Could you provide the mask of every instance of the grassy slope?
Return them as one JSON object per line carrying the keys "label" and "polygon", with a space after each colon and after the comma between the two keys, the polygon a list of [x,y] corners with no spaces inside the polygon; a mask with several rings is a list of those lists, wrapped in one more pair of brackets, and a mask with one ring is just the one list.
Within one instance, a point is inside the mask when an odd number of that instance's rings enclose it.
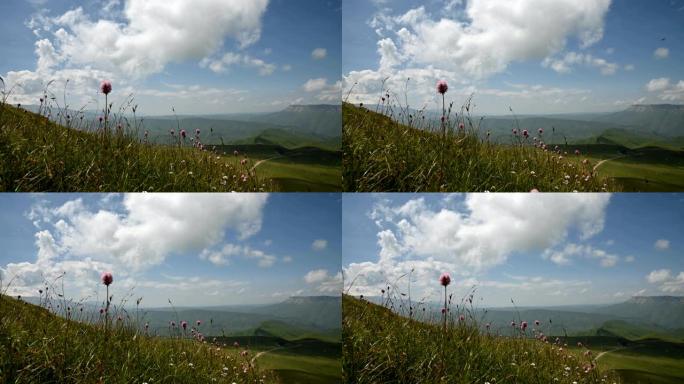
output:
{"label": "grassy slope", "polygon": [[335,343],[340,341],[340,335],[339,330],[330,330],[326,332],[314,330],[289,324],[281,321],[271,320],[262,323],[256,328],[235,333],[236,336],[241,335],[248,336],[252,335],[265,336],[272,336],[281,338],[290,341],[294,341],[304,339],[315,339],[323,341]]}
{"label": "grassy slope", "polygon": [[[253,383],[264,377],[266,383],[278,382],[271,374],[257,369],[255,365],[250,365],[251,354],[245,357],[241,356],[239,349],[208,344],[195,341],[149,337],[137,333],[128,325],[112,326],[109,331],[101,324],[92,326],[58,317],[46,309],[0,295],[0,383],[143,383],[211,383]],[[247,366],[247,374],[242,370]]]}
{"label": "grassy slope", "polygon": [[622,379],[624,383],[678,384],[684,381],[684,344],[674,343],[658,340],[646,340],[634,342],[611,343],[607,341],[602,345],[593,341],[596,337],[581,338],[586,343],[592,343],[592,347],[596,352],[597,360],[601,367],[615,371]]}
{"label": "grassy slope", "polygon": [[582,368],[591,361],[580,353],[571,353],[556,346],[531,339],[492,336],[479,332],[470,319],[461,325],[451,322],[446,333],[441,326],[410,320],[392,313],[389,309],[346,296],[343,299],[343,364],[345,381],[352,383],[499,383],[601,383],[605,374],[611,383],[615,379],[595,368],[586,374]]}
{"label": "grassy slope", "polygon": [[[284,191],[317,192],[341,191],[341,155],[339,151],[334,151],[313,147],[304,147],[289,149],[279,145],[267,144],[259,145],[226,145],[217,147],[217,151],[222,151],[226,153],[232,153],[236,150],[248,157],[250,167],[254,167],[259,161],[256,171],[260,176],[270,179],[279,190]],[[234,167],[238,166],[241,157],[225,157],[225,162]]]}
{"label": "grassy slope", "polygon": [[684,329],[680,329],[668,331],[661,328],[642,326],[633,324],[618,320],[613,320],[605,323],[598,329],[594,333],[598,335],[611,335],[624,338],[631,341],[635,341],[651,339],[658,339],[663,341],[676,342],[674,343],[684,342]]}
{"label": "grassy slope", "polygon": [[[86,132],[57,125],[38,115],[4,104],[0,104],[0,191],[188,191],[250,191],[271,190],[275,186],[269,181],[263,180],[248,168],[227,164],[214,154],[196,149],[148,145],[141,143],[133,133],[129,135],[113,133],[103,134],[103,130]],[[246,182],[241,179],[243,174],[248,176]]]}
{"label": "grassy slope", "polygon": [[[598,191],[619,189],[611,182],[592,172],[592,164],[581,164],[582,156],[566,155],[561,160],[558,154],[535,148],[530,145],[499,145],[480,139],[473,125],[467,120],[466,133],[449,133],[446,139],[440,134],[399,124],[385,116],[345,103],[343,107],[343,190],[350,191],[514,191],[527,192],[534,188],[542,191]],[[567,148],[571,153],[575,149]]]}
{"label": "grassy slope", "polygon": [[270,336],[263,336],[245,335],[243,336],[230,336],[216,337],[220,342],[232,345],[236,340],[241,345],[249,348],[258,364],[259,368],[273,372],[285,383],[301,384],[336,383],[341,382],[341,344],[338,338],[335,342],[311,338],[288,340],[280,337]]}
{"label": "grassy slope", "polygon": [[617,350],[613,352],[609,352],[601,356],[598,361],[601,366],[616,371],[622,378],[625,383],[631,383],[676,384],[684,382],[684,357],[681,350],[677,353],[663,349],[660,345],[655,348],[646,346],[642,346],[634,348]]}
{"label": "grassy slope", "polygon": [[332,151],[339,150],[341,145],[339,137],[335,139],[318,138],[307,135],[293,133],[280,129],[267,129],[254,136],[244,139],[235,141],[230,144],[238,145],[251,144],[251,145],[272,144],[279,145],[289,149],[293,149],[297,148],[310,146]]}

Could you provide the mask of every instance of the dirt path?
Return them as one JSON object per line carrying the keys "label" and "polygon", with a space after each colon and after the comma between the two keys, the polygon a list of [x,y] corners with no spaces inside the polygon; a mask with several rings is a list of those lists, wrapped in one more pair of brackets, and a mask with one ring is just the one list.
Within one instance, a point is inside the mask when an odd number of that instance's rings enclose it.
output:
{"label": "dirt path", "polygon": [[265,159],[264,159],[257,161],[254,165],[250,170],[250,171],[254,171],[257,167],[263,163],[268,161],[271,160],[283,157],[282,155],[278,155],[273,157]]}
{"label": "dirt path", "polygon": [[598,168],[606,162],[610,161],[615,160],[626,157],[626,155],[620,155],[615,157],[607,159],[600,160],[593,168],[594,173]]}
{"label": "dirt path", "polygon": [[608,353],[615,352],[615,351],[627,349],[627,347],[618,347],[611,350],[605,351],[602,352],[597,355],[596,356],[593,360],[595,362],[604,355]]}
{"label": "dirt path", "polygon": [[277,347],[270,349],[271,350],[262,351],[258,353],[251,359],[250,363],[253,364],[258,358],[267,353],[271,352],[275,350],[283,349],[285,347]]}

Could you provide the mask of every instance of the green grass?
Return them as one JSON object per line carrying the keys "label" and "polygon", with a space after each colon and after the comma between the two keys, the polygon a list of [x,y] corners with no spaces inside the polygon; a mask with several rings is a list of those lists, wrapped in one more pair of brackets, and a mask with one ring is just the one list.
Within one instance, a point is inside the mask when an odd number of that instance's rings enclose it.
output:
{"label": "green grass", "polygon": [[601,327],[594,331],[597,335],[601,335],[621,337],[630,341],[651,340],[659,340],[667,342],[680,343],[684,343],[684,329],[670,330],[654,327],[636,325],[619,320],[612,320],[603,324]]}
{"label": "green grass", "polygon": [[235,145],[243,144],[260,145],[268,145],[273,144],[282,146],[289,149],[294,149],[304,147],[316,147],[331,151],[336,151],[340,149],[339,136],[337,139],[317,138],[306,135],[288,132],[280,129],[268,129],[261,132],[256,136],[245,139],[232,142]]}
{"label": "green grass", "polygon": [[609,160],[600,165],[599,170],[602,174],[613,179],[616,183],[621,185],[623,191],[663,192],[678,191],[684,190],[684,152],[665,148],[653,147],[646,147],[633,150],[624,150],[612,153],[600,152],[589,155],[593,162],[597,163],[605,159]]}
{"label": "green grass", "polygon": [[[92,324],[85,324],[93,321],[76,306],[70,311],[64,311],[65,301],[55,300],[41,308],[0,294],[0,383],[71,383],[75,384],[88,383],[271,383],[282,382],[272,373],[257,366],[258,362],[250,362],[255,351],[251,351],[244,357],[241,352],[245,349],[182,338],[164,338],[147,336],[122,312],[113,312],[108,322],[98,319]],[[123,321],[116,320],[119,314],[123,315]],[[53,311],[61,311],[61,316],[57,316]]]}
{"label": "green grass", "polygon": [[[528,192],[534,188],[542,192],[562,191],[614,191],[620,188],[600,173],[593,172],[593,163],[581,163],[586,157],[574,155],[574,148],[559,148],[558,152],[543,150],[532,145],[532,138],[520,141],[513,145],[493,144],[480,132],[476,123],[467,118],[448,123],[446,134],[441,133],[440,127],[423,126],[420,118],[411,116],[406,125],[399,123],[387,116],[345,103],[343,107],[343,190],[371,192],[378,191],[463,191],[474,192],[489,191],[496,192],[513,191]],[[463,130],[456,128],[460,122],[466,124]],[[384,113],[391,114],[389,107]]]}
{"label": "green grass", "polygon": [[342,382],[341,374],[342,368],[339,357],[335,358],[319,356],[309,356],[298,354],[290,354],[276,349],[275,351],[266,353],[258,358],[257,361],[260,367],[274,371],[284,383],[300,384],[333,384]]}
{"label": "green grass", "polygon": [[339,151],[333,151],[315,147],[303,147],[291,149],[276,145],[255,145],[251,146],[237,145],[218,146],[216,150],[232,154],[236,149],[241,156],[225,156],[226,163],[233,167],[238,167],[243,154],[249,159],[248,166],[261,176],[268,179],[281,191],[320,192],[332,192],[341,190],[341,156]]}
{"label": "green grass", "polygon": [[327,330],[318,330],[307,327],[298,326],[276,320],[269,320],[261,323],[258,327],[237,332],[230,335],[231,337],[240,336],[268,336],[285,340],[286,341],[295,341],[305,339],[312,339],[324,342],[336,343],[340,342],[341,336],[339,329]]}
{"label": "green grass", "polygon": [[586,372],[586,368],[591,366],[591,357],[569,351],[561,346],[523,337],[504,337],[480,331],[474,321],[465,312],[466,320],[462,322],[458,321],[458,313],[452,313],[446,327],[429,319],[412,319],[398,315],[387,308],[345,295],[343,299],[343,374],[346,382],[353,383],[518,383],[591,383],[620,382],[600,364]]}
{"label": "green grass", "polygon": [[[218,341],[231,345],[236,341],[241,345],[248,347],[261,369],[271,371],[284,383],[300,383],[304,384],[311,383],[341,383],[341,343],[338,337],[334,342],[316,338],[294,338],[288,339],[268,335],[264,336],[262,332],[252,332],[260,335],[219,337]],[[282,325],[275,325],[274,331],[282,331]],[[274,324],[269,327],[273,328]]]}
{"label": "green grass", "polygon": [[[48,118],[0,102],[0,191],[78,191],[82,192],[119,191],[133,192],[144,191],[217,191],[268,191],[276,189],[273,183],[246,167],[227,163],[218,154],[189,147],[151,145],[138,138],[137,130],[143,129],[138,122],[133,122],[113,115],[108,130],[99,122],[89,122],[75,116],[64,126],[50,122]],[[46,108],[43,113],[57,113]]]}
{"label": "green grass", "polygon": [[615,371],[622,379],[623,383],[640,384],[654,383],[673,384],[684,382],[684,345],[652,340],[647,342],[634,343],[622,348],[605,348],[608,352],[598,357],[598,362],[602,367]]}

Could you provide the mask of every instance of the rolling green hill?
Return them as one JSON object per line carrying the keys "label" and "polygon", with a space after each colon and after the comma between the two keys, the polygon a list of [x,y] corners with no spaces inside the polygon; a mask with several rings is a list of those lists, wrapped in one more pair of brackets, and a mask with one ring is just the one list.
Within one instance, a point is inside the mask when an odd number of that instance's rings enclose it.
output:
{"label": "rolling green hill", "polygon": [[267,129],[262,131],[258,134],[244,139],[234,141],[229,144],[234,145],[278,145],[288,149],[293,149],[301,147],[320,147],[318,148],[334,151],[339,150],[341,146],[341,141],[340,137],[326,138],[293,133],[280,129]]}
{"label": "rolling green hill", "polygon": [[635,296],[625,302],[598,308],[597,312],[608,314],[634,320],[641,323],[650,324],[660,327],[671,329],[684,328],[684,297],[680,296]]}
{"label": "rolling green hill", "polygon": [[639,132],[643,134],[655,134],[663,136],[680,137],[684,135],[684,105],[666,104],[654,104],[650,105],[634,105],[623,111],[605,115],[596,119],[596,121],[614,123],[638,127]]}
{"label": "rolling green hill", "polygon": [[620,320],[612,320],[606,322],[594,331],[597,336],[613,336],[622,338],[633,341],[652,339],[675,342],[684,342],[684,328],[670,330],[655,326],[650,326],[643,324],[639,325]]}
{"label": "rolling green hill", "polygon": [[271,336],[281,338],[285,340],[292,341],[304,339],[314,339],[336,343],[341,340],[341,334],[340,329],[332,329],[326,330],[314,329],[290,324],[283,321],[273,320],[262,322],[257,328],[250,329],[235,333],[231,336]]}
{"label": "rolling green hill", "polygon": [[272,123],[289,126],[298,127],[297,133],[301,134],[305,133],[325,137],[339,137],[342,125],[341,105],[321,104],[319,105],[292,105],[281,111],[267,114],[260,114],[242,117],[243,120],[258,122]]}

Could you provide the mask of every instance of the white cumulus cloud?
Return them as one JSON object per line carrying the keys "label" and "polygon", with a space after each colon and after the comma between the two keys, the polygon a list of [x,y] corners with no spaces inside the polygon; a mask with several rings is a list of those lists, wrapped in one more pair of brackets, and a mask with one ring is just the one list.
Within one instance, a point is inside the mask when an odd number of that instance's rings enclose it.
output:
{"label": "white cumulus cloud", "polygon": [[658,250],[665,250],[669,249],[670,245],[670,241],[666,239],[658,239],[654,244],[654,248]]}
{"label": "white cumulus cloud", "polygon": [[669,57],[669,49],[664,47],[660,47],[656,49],[653,54],[655,58],[660,59],[664,59]]}
{"label": "white cumulus cloud", "polygon": [[[466,275],[475,274],[505,262],[514,252],[544,251],[563,242],[571,231],[576,231],[581,239],[588,239],[601,232],[604,225],[605,210],[611,196],[606,194],[558,194],[542,195],[533,199],[523,194],[468,194],[460,208],[435,207],[427,204],[423,198],[413,199],[397,207],[383,202],[377,204],[370,216],[379,227],[377,235],[378,255],[376,260],[348,264],[344,269],[346,278],[357,292],[376,292],[383,284],[411,272],[417,281],[429,285],[443,270]],[[591,254],[606,268],[617,263],[617,256],[592,250]]]}
{"label": "white cumulus cloud", "polygon": [[304,277],[304,281],[308,284],[316,286],[316,290],[322,293],[337,293],[341,292],[342,286],[342,273],[338,272],[334,275],[329,274],[328,270],[324,269],[310,270]]}
{"label": "white cumulus cloud", "polygon": [[312,58],[316,60],[320,60],[324,59],[327,55],[327,49],[323,48],[317,48],[313,50],[311,54]]}
{"label": "white cumulus cloud", "polygon": [[316,239],[312,244],[312,249],[316,251],[321,251],[327,248],[328,242],[327,240],[323,239]]}
{"label": "white cumulus cloud", "polygon": [[[97,274],[105,270],[113,270],[118,276],[126,277],[160,264],[170,255],[178,252],[203,253],[211,261],[219,265],[230,252],[224,249],[222,255],[211,255],[203,250],[212,248],[224,239],[225,232],[233,233],[237,239],[246,239],[260,231],[263,209],[268,198],[266,194],[126,194],[115,208],[89,207],[80,199],[71,200],[55,208],[38,202],[26,216],[37,226],[36,241],[37,254],[35,262],[10,263],[0,270],[4,278],[14,278],[14,290],[31,290],[45,280],[51,280],[67,271],[71,283],[76,286],[97,280]],[[242,252],[246,257],[256,259],[261,266],[267,267],[275,263],[275,258],[260,251],[243,247]]]}

